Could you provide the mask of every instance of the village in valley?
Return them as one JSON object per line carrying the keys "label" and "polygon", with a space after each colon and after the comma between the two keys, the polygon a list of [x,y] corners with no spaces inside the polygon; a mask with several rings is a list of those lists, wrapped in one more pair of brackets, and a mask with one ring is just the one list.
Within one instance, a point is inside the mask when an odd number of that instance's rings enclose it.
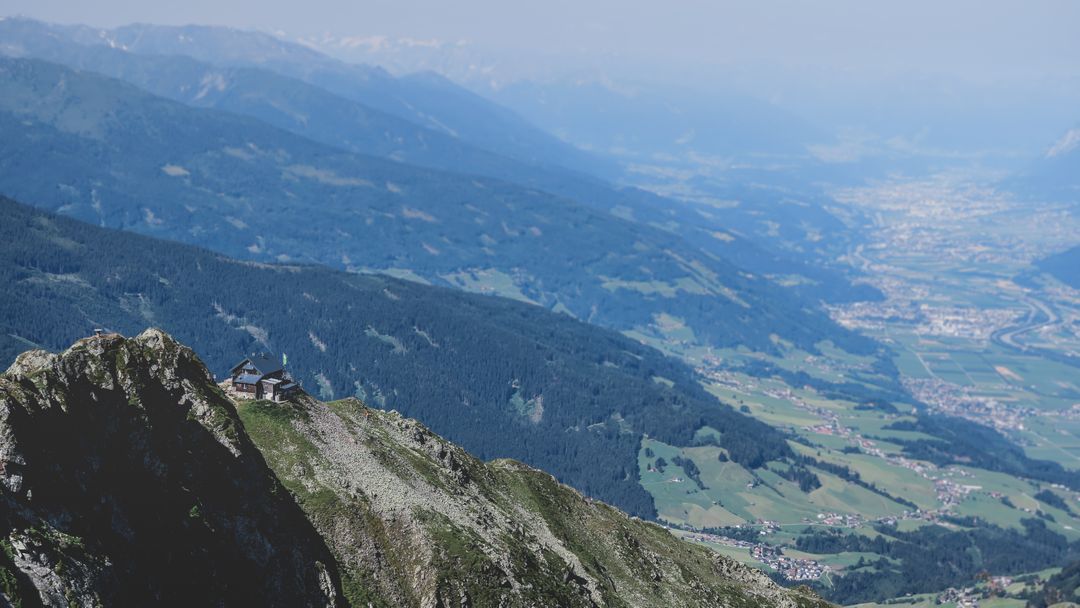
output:
{"label": "village in valley", "polygon": [[[1080,346],[1080,293],[1044,276],[1018,276],[1025,265],[1069,241],[1080,227],[1054,210],[1024,215],[1024,226],[999,217],[1018,213],[1011,201],[941,183],[891,186],[846,194],[848,202],[873,214],[879,225],[868,242],[855,246],[847,257],[884,296],[880,301],[831,306],[828,312],[840,324],[875,337],[895,352],[899,384],[925,411],[961,418],[1001,433],[1031,456],[1080,467]],[[781,580],[826,582],[859,564],[859,555],[812,555],[793,549],[799,535],[819,527],[870,535],[880,526],[908,531],[933,523],[953,529],[968,517],[1007,527],[1035,517],[1070,539],[1080,539],[1080,495],[1059,484],[1025,480],[960,464],[939,465],[907,455],[903,442],[921,436],[903,425],[917,413],[912,403],[879,404],[822,393],[829,386],[874,376],[869,362],[823,345],[817,354],[788,347],[781,357],[739,351],[695,348],[679,319],[665,317],[650,342],[693,363],[708,390],[733,407],[789,432],[796,452],[825,464],[815,470],[823,485],[805,494],[784,478],[767,472],[750,478],[709,460],[715,453],[704,447],[676,448],[650,442],[649,449],[693,460],[696,480],[678,468],[643,471],[643,484],[656,497],[661,516],[677,533],[739,559],[763,566]],[[979,606],[1012,581],[991,571],[980,585],[919,597],[917,605]],[[1048,236],[1035,245],[1018,236],[1040,231]],[[861,481],[861,486],[833,476],[845,469]],[[1016,232],[983,230],[982,220]],[[927,198],[929,209],[911,202]],[[807,385],[791,378],[809,378]],[[877,487],[893,490],[875,494]]]}

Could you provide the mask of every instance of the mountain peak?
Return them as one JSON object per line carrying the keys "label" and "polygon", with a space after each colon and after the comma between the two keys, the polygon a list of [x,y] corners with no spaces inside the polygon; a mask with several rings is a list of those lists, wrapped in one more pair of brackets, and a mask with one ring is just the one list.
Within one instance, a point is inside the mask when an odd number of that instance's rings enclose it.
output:
{"label": "mountain peak", "polygon": [[[237,457],[243,448],[234,429],[238,422],[235,411],[223,393],[216,391],[212,375],[191,349],[177,342],[172,336],[157,328],[149,328],[133,338],[127,338],[117,333],[100,333],[78,340],[61,354],[52,354],[42,350],[31,350],[19,356],[4,375],[20,384],[28,382],[38,388],[59,391],[74,389],[81,391],[93,401],[97,401],[99,392],[118,391],[127,396],[130,403],[148,386],[156,386],[177,397],[176,406],[184,411],[187,420],[198,422],[217,439],[219,444]],[[67,407],[79,407],[86,402],[81,400],[67,403]]]}
{"label": "mountain peak", "polygon": [[193,352],[159,330],[148,330],[133,339],[107,333],[80,340],[58,355],[35,350],[22,355],[0,379],[0,467],[3,490],[0,500],[0,518],[4,523],[5,556],[0,563],[10,584],[4,591],[9,601],[50,605],[148,605],[168,601],[180,604],[342,605],[339,581],[332,555],[280,483],[269,474],[258,451],[242,429],[235,408],[215,386],[209,373]]}
{"label": "mountain peak", "polygon": [[1074,128],[1065,133],[1046,153],[1046,158],[1052,158],[1070,153],[1078,147],[1080,147],[1080,128]]}

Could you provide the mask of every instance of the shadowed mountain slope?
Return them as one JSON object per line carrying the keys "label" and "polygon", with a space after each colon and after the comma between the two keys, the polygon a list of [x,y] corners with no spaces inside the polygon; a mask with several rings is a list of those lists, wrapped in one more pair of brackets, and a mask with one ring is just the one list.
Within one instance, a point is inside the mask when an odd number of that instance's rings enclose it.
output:
{"label": "shadowed mountain slope", "polygon": [[0,199],[0,290],[0,360],[8,361],[31,345],[57,349],[97,327],[132,333],[153,322],[199,348],[215,371],[223,374],[246,353],[265,350],[288,353],[291,372],[312,392],[329,398],[353,395],[419,419],[482,458],[512,457],[545,469],[589,495],[600,497],[638,515],[652,516],[654,502],[638,483],[637,455],[643,434],[677,445],[691,445],[698,430],[707,425],[722,432],[717,440],[737,462],[751,468],[792,455],[781,433],[716,401],[700,387],[688,367],[621,335],[531,305],[374,275],[353,275],[316,266],[274,265],[237,261],[188,246],[92,226]]}
{"label": "shadowed mountain slope", "polygon": [[874,342],[842,329],[793,293],[657,228],[625,220],[552,195],[500,181],[439,172],[344,152],[233,114],[199,110],[147,94],[114,80],[37,61],[0,59],[3,76],[0,120],[8,137],[0,144],[0,191],[83,220],[207,246],[233,256],[267,260],[316,262],[338,267],[406,273],[425,280],[524,299],[617,329],[650,328],[665,314],[682,320],[700,343],[774,350],[774,334],[810,351],[825,338],[853,352],[873,352]]}

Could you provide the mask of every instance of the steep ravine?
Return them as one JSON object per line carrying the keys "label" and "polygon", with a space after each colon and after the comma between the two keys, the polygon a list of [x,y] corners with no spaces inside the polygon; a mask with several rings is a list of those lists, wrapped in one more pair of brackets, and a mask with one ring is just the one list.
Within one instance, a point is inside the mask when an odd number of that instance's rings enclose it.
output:
{"label": "steep ravine", "polygon": [[0,379],[0,545],[0,605],[101,606],[153,605],[412,606],[654,606],[825,607],[825,601],[779,588],[759,572],[679,540],[661,528],[584,497],[544,473],[512,461],[480,462],[412,420],[349,400],[325,404],[305,396],[285,404],[230,400],[191,351],[155,329],[133,339],[109,335],[83,339],[58,356],[40,351],[25,352]]}

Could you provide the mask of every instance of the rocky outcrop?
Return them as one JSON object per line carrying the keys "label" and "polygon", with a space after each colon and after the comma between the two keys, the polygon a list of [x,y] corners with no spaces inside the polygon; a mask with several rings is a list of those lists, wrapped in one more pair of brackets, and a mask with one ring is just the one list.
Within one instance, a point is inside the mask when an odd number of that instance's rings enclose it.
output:
{"label": "rocky outcrop", "polygon": [[88,606],[112,605],[465,606],[636,606],[824,607],[823,600],[778,587],[762,574],[672,536],[667,530],[586,498],[542,472],[513,461],[480,462],[411,419],[369,408],[355,399],[324,403],[303,395],[287,403],[228,400],[192,352],[159,331],[150,330],[130,340],[112,334],[85,339],[58,355],[35,351],[23,354],[0,379],[0,591],[9,603]]}
{"label": "rocky outcrop", "polygon": [[23,354],[0,378],[0,545],[0,581],[8,601],[54,606],[225,605],[343,606],[335,561],[323,542],[284,488],[267,469],[261,455],[244,432],[232,404],[215,387],[209,374],[192,352],[159,331],[150,330],[131,340],[109,334],[81,340],[59,356],[36,351]]}

